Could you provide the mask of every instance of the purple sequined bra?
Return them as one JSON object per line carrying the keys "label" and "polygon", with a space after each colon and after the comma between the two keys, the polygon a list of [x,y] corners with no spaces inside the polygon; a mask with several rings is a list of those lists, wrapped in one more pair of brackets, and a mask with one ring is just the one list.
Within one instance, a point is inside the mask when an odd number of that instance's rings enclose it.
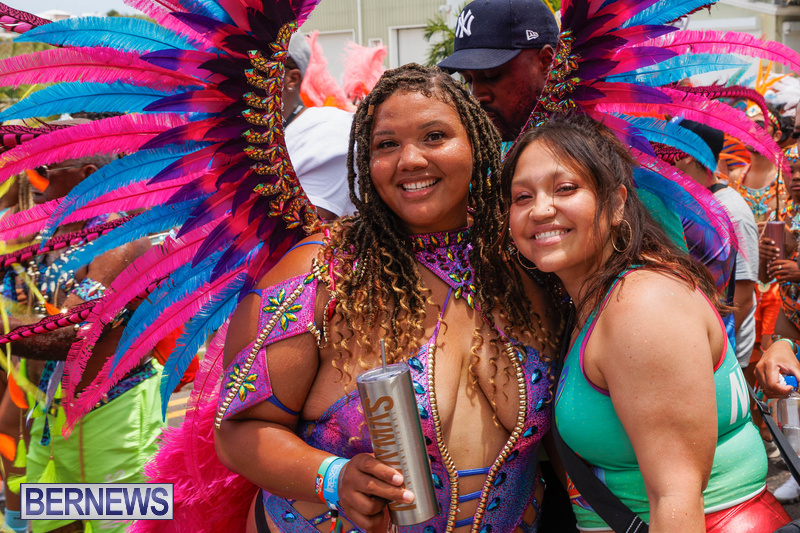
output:
{"label": "purple sequined bra", "polygon": [[[494,463],[487,468],[465,471],[447,470],[444,445],[437,441],[437,425],[431,404],[430,389],[434,360],[429,357],[429,348],[435,344],[439,328],[437,324],[430,340],[413,356],[408,359],[441,513],[425,523],[399,528],[403,533],[430,533],[451,531],[455,528],[470,525],[473,531],[484,533],[512,532],[519,526],[525,533],[536,531],[536,525],[523,523],[522,516],[532,504],[538,513],[539,505],[533,496],[539,480],[537,473],[540,439],[550,428],[550,365],[541,361],[536,350],[508,339],[509,354],[519,387],[519,395],[522,406],[514,430]],[[314,272],[296,277],[261,291],[261,310],[258,327],[259,337],[238,354],[224,372],[216,424],[262,401],[267,401],[293,414],[297,414],[281,404],[273,394],[267,369],[265,346],[289,337],[309,332],[319,337],[320,332],[313,320],[318,284],[324,280],[317,264]],[[297,433],[309,445],[337,456],[349,458],[372,450],[357,391],[353,391],[336,401],[317,420],[300,422]],[[413,237],[417,260],[451,286],[447,300],[442,307],[442,315],[449,300],[462,298],[474,308],[473,272],[468,259],[469,247],[466,230]],[[313,518],[304,518],[292,506],[293,502],[262,491],[266,513],[282,532],[318,532],[316,526],[331,518],[329,512]],[[458,478],[476,475],[486,476],[482,491],[462,495],[457,492]],[[478,499],[475,517],[455,521],[458,503]]]}

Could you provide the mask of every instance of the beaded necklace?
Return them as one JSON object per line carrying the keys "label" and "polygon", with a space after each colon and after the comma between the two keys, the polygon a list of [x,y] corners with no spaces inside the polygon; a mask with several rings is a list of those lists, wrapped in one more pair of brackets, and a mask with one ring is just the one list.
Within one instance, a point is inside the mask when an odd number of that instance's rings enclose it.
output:
{"label": "beaded necklace", "polygon": [[[430,270],[451,287],[452,294],[457,298],[463,298],[471,308],[475,308],[474,295],[476,291],[474,283],[474,273],[469,260],[469,253],[472,248],[469,239],[470,228],[463,228],[455,230],[412,236],[411,240],[417,261]],[[452,488],[450,505],[447,511],[447,520],[446,531],[451,531],[460,525],[455,519],[458,507],[458,477],[456,467],[445,444],[443,429],[438,421],[438,404],[434,376],[437,344],[435,334],[428,346],[428,376],[430,403],[435,423],[436,440]],[[527,394],[525,386],[519,386],[520,408],[515,427],[497,459],[492,466],[482,489],[479,503],[471,523],[480,524],[487,507],[486,495],[494,482],[500,467],[510,456],[525,423]],[[524,351],[515,346],[513,342],[501,333],[504,340],[504,350],[519,382],[524,384],[524,377],[521,365],[525,358]]]}
{"label": "beaded necklace", "polygon": [[[740,185],[739,192],[745,200],[753,213],[757,221],[765,221],[770,209],[770,202],[781,192],[783,181],[780,171],[778,172],[775,179],[767,186],[762,188],[756,189],[748,187],[744,185]],[[785,206],[781,211],[781,216],[785,211]]]}

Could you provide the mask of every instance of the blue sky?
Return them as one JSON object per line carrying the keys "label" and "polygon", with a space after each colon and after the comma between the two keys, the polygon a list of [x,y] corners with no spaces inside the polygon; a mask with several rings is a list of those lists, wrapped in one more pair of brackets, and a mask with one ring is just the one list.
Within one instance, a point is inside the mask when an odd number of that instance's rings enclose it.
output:
{"label": "blue sky", "polygon": [[112,9],[122,13],[135,13],[136,11],[124,4],[122,0],[4,0],[4,3],[14,8],[34,13],[55,9],[66,11],[76,14],[100,12],[105,13]]}

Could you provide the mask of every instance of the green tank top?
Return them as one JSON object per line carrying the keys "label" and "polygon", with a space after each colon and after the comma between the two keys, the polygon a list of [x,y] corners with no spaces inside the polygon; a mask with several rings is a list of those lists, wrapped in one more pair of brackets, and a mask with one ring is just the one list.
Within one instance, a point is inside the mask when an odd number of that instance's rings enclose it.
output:
{"label": "green tank top", "polygon": [[[594,311],[576,339],[564,362],[557,390],[555,409],[555,419],[562,438],[576,453],[592,466],[593,471],[612,491],[625,504],[645,521],[649,523],[649,504],[644,483],[632,445],[615,411],[609,394],[588,381],[583,369],[583,354],[597,319],[617,283],[618,279],[598,309]],[[758,430],[751,422],[747,386],[735,355],[726,337],[725,353],[714,372],[717,406],[718,440],[708,487],[703,491],[706,514],[731,507],[749,499],[764,489],[768,463]],[[568,489],[580,530],[609,530],[605,523],[591,508],[569,481]],[[725,332],[724,325],[720,319],[720,328]],[[620,278],[628,274],[630,270],[623,273]]]}

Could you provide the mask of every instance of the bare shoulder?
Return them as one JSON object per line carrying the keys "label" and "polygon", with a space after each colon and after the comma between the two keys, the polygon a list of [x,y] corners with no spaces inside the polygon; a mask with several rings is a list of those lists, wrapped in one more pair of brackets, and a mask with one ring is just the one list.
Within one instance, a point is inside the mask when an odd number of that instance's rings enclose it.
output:
{"label": "bare shoulder", "polygon": [[598,328],[602,330],[611,327],[616,338],[621,339],[630,336],[640,336],[647,332],[659,332],[663,334],[673,335],[675,331],[686,332],[687,327],[698,326],[704,330],[708,329],[715,315],[711,306],[699,290],[691,286],[689,282],[678,277],[667,273],[643,269],[639,269],[628,274],[612,293],[598,321]]}
{"label": "bare shoulder", "polygon": [[[301,241],[284,256],[257,284],[257,288],[262,289],[277,285],[294,277],[305,274],[311,271],[313,259],[318,257],[322,246],[322,235],[311,235]],[[225,348],[224,362],[227,366],[235,355],[245,347],[255,338],[260,311],[260,296],[256,293],[250,293],[239,302],[232,316]]]}
{"label": "bare shoulder", "polygon": [[661,272],[643,269],[638,269],[625,276],[613,291],[606,308],[608,312],[616,312],[641,311],[647,308],[664,308],[689,302],[702,301],[702,297],[696,289],[687,281],[676,276]]}
{"label": "bare shoulder", "polygon": [[319,257],[320,252],[323,247],[323,234],[313,234],[302,240],[283,256],[277,264],[261,279],[257,285],[258,288],[266,288],[280,283],[284,281],[311,271],[313,260]]}

